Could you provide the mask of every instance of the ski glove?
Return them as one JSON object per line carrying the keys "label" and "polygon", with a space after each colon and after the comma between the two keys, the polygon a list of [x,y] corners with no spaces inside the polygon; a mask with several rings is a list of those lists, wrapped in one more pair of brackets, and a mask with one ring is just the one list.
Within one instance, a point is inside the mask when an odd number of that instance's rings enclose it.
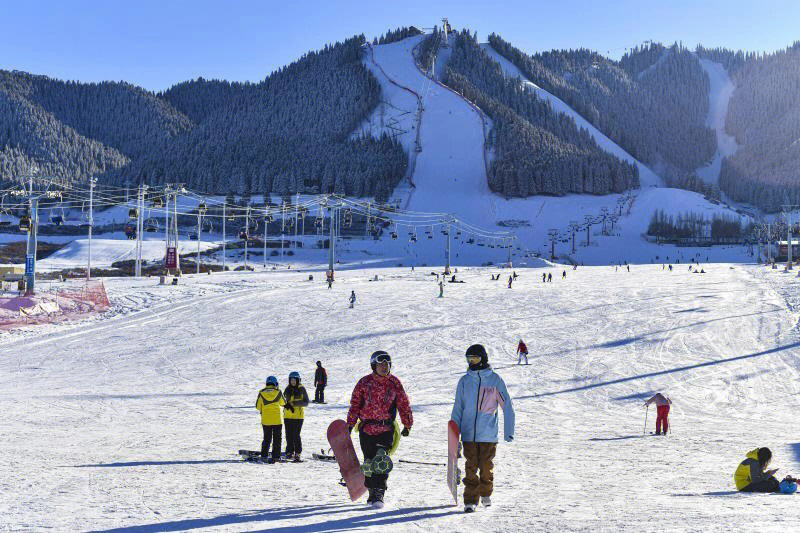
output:
{"label": "ski glove", "polygon": [[506,442],[512,442],[514,438],[513,435],[508,435],[510,436],[506,436],[505,439]]}
{"label": "ski glove", "polygon": [[410,430],[410,428],[405,426],[401,432],[401,436],[405,437],[409,436]]}

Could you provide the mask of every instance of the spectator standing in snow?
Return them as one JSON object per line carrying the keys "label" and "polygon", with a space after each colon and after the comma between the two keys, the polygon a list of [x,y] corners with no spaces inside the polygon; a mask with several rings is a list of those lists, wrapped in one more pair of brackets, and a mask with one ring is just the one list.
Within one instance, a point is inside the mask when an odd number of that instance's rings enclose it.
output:
{"label": "spectator standing in snow", "polygon": [[315,392],[315,398],[312,403],[324,403],[324,390],[327,384],[327,372],[323,367],[321,361],[317,361],[314,380]]}
{"label": "spectator standing in snow", "polygon": [[[281,407],[286,404],[284,397],[279,388],[276,376],[269,376],[266,380],[266,386],[259,391],[256,403],[256,408],[261,414],[261,422],[264,436],[261,449],[261,458],[270,464],[280,460],[280,456],[282,429],[282,424]],[[268,458],[270,445],[272,445],[272,455]]]}
{"label": "spectator standing in snow", "polygon": [[438,285],[439,285],[439,296],[437,297],[442,298],[443,296],[443,286],[444,286],[442,281],[440,281]]}
{"label": "spectator standing in snow", "polygon": [[666,435],[669,428],[668,417],[670,409],[671,401],[670,399],[659,392],[654,395],[643,404],[648,407],[651,404],[655,404],[657,408],[656,429],[656,435]]}
{"label": "spectator standing in snow", "polygon": [[508,281],[508,288],[510,289],[512,288],[513,278],[512,276],[509,276]]}
{"label": "spectator standing in snow", "polygon": [[304,419],[304,408],[308,405],[309,401],[307,393],[304,387],[300,382],[300,374],[292,371],[289,375],[289,383],[284,391],[284,398],[286,403],[284,407],[284,421],[286,436],[286,459],[290,461],[297,462],[301,461],[300,455],[302,450],[301,436],[300,435]]}
{"label": "spectator standing in snow", "polygon": [[351,309],[353,308],[356,301],[356,296],[354,290],[352,290],[351,293],[349,300],[349,306]]}

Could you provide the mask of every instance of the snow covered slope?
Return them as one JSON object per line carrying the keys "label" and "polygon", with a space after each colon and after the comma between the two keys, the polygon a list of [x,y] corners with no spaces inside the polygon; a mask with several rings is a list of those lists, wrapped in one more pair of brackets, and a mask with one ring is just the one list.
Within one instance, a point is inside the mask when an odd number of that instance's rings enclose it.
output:
{"label": "snow covered slope", "polygon": [[[450,213],[481,227],[498,231],[510,228],[497,225],[502,221],[522,220],[528,223],[511,229],[519,239],[513,260],[520,262],[522,251],[530,250],[549,255],[548,229],[556,229],[565,234],[571,221],[583,222],[586,215],[597,217],[603,207],[614,211],[619,195],[596,196],[570,195],[563,197],[532,197],[524,199],[504,199],[487,189],[484,135],[492,125],[477,109],[458,95],[424,76],[415,65],[412,50],[424,37],[418,36],[387,45],[374,46],[365,61],[382,83],[384,98],[394,109],[405,110],[406,132],[400,138],[408,150],[414,150],[417,133],[411,111],[419,98],[424,100],[424,110],[421,115],[419,137],[422,151],[417,154],[412,178],[415,188],[399,187],[395,194],[410,199],[400,204],[415,210]],[[633,158],[560,100],[526,80],[513,65],[485,44],[484,49],[498,62],[509,76],[517,77],[540,97],[549,101],[555,110],[572,116],[579,126],[586,128],[604,149],[638,166],[642,185],[631,213],[622,218],[612,236],[592,235],[589,247],[578,246],[573,256],[574,260],[588,264],[606,264],[624,261],[648,262],[667,257],[708,257],[710,261],[746,261],[750,259],[741,248],[692,250],[652,244],[642,239],[654,211],[659,208],[676,215],[692,211],[705,214],[733,212],[708,202],[696,193],[661,187],[661,180],[653,171]],[[443,244],[440,240],[435,243],[425,242],[403,249],[396,244],[387,243],[391,257],[414,256],[416,262],[442,262]],[[497,258],[488,256],[485,249],[461,245],[454,261],[463,264],[480,264],[488,260],[498,262]],[[380,133],[380,116],[371,117],[372,133]],[[572,250],[560,242],[555,253],[561,255]],[[436,67],[443,68],[444,58]],[[576,242],[586,242],[580,236]]]}
{"label": "snow covered slope", "polygon": [[697,175],[707,183],[718,184],[722,158],[732,155],[738,149],[738,145],[734,137],[725,132],[725,121],[729,102],[735,87],[722,64],[705,59],[699,59],[699,63],[708,76],[710,81],[709,98],[710,107],[706,125],[715,130],[717,139],[718,150],[710,164],[697,170]]}
{"label": "snow covered slope", "polygon": [[[800,448],[796,436],[800,355],[797,324],[800,293],[792,275],[752,267],[706,266],[706,275],[661,271],[660,266],[634,266],[630,274],[610,267],[579,268],[562,281],[556,268],[552,284],[541,284],[538,270],[522,270],[513,290],[489,279],[492,269],[458,269],[464,284],[446,285],[442,300],[432,278],[406,268],[341,272],[332,290],[295,272],[185,276],[178,287],[158,287],[153,280],[107,280],[113,310],[107,316],[70,328],[0,336],[0,531],[315,531],[638,531],[785,531],[796,525],[796,497],[733,493],[732,473],[747,451],[769,445],[779,475],[800,474]],[[443,467],[397,463],[389,481],[386,509],[375,512],[348,501],[335,465],[309,460],[310,452],[326,448],[325,427],[345,415],[351,390],[359,377],[369,372],[368,356],[375,349],[387,349],[413,403],[415,423],[395,458],[442,463],[446,455],[446,426],[456,385],[465,368],[464,349],[475,341],[487,345],[493,365],[507,383],[517,414],[516,439],[497,448],[493,507],[467,516],[451,504]],[[316,359],[321,359],[329,372],[328,405],[308,407],[303,428],[304,463],[268,466],[241,463],[235,450],[260,446],[261,429],[253,401],[266,376],[276,374],[284,387],[290,371],[298,370],[309,388]],[[654,391],[664,391],[674,399],[670,437],[642,436],[645,411],[641,402]],[[531,366],[513,366],[515,342],[522,336],[531,350]],[[359,296],[355,309],[346,309],[351,289]]]}
{"label": "snow covered slope", "polygon": [[587,130],[601,148],[622,160],[627,161],[637,166],[639,170],[640,184],[642,188],[653,186],[662,186],[662,179],[645,165],[634,158],[560,99],[526,79],[515,65],[495,51],[487,42],[482,47],[494,60],[498,62],[507,76],[519,78],[524,86],[535,92],[537,96],[549,102],[552,108],[556,111],[567,115],[573,118],[579,127]]}

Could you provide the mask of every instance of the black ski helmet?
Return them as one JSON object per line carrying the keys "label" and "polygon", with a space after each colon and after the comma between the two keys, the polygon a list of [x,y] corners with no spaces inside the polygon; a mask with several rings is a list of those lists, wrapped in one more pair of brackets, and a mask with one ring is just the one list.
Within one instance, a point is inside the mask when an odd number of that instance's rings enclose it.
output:
{"label": "black ski helmet", "polygon": [[289,373],[289,381],[291,381],[291,379],[295,379],[297,380],[297,384],[299,385],[301,380],[299,372],[294,371]]}
{"label": "black ski helmet", "polygon": [[372,353],[370,360],[370,364],[373,372],[375,372],[377,364],[385,362],[388,363],[390,373],[391,371],[391,358],[387,351],[379,350]]}
{"label": "black ski helmet", "polygon": [[488,355],[485,348],[482,344],[473,344],[466,350],[465,357],[476,356],[480,356],[480,362],[479,367],[484,368],[488,365]]}

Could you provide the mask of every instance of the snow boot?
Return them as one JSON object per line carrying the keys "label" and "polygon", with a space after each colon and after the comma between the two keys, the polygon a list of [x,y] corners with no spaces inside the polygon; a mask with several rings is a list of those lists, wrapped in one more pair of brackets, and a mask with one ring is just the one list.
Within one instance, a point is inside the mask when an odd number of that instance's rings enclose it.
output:
{"label": "snow boot", "polygon": [[367,505],[371,505],[374,503],[375,499],[375,489],[369,488],[368,491]]}
{"label": "snow boot", "polygon": [[374,489],[374,495],[372,505],[372,507],[376,509],[380,509],[384,507],[383,497],[384,498],[385,489]]}
{"label": "snow boot", "polygon": [[302,460],[299,453],[295,453],[292,457],[291,461],[295,463],[299,463],[303,461]]}
{"label": "snow boot", "polygon": [[483,506],[487,507],[491,506],[491,500],[490,496],[483,496],[480,498],[480,502]]}
{"label": "snow boot", "polygon": [[475,510],[477,506],[476,504],[465,504],[464,511],[466,513],[473,513]]}

